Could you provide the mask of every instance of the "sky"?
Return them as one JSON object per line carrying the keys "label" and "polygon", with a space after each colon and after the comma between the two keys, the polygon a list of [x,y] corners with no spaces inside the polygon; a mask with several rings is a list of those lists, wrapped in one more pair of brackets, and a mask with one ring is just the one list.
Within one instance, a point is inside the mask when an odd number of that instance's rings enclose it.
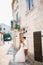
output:
{"label": "sky", "polygon": [[0,23],[2,23],[6,24],[10,26],[10,22],[12,19],[12,13],[11,4],[12,0],[0,0]]}

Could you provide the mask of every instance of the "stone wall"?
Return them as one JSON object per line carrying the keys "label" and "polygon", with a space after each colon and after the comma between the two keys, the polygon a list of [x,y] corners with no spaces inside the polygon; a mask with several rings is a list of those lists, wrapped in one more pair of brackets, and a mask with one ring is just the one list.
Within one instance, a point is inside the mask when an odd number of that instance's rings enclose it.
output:
{"label": "stone wall", "polygon": [[[24,10],[24,6],[23,3],[20,5],[23,5],[22,9],[21,7],[22,11],[20,14],[21,16],[21,28],[26,27],[28,27],[27,30],[28,35],[27,33],[28,41],[28,50],[30,55],[31,53],[31,58],[32,56],[34,60],[34,47],[33,36],[33,32],[36,31],[43,31],[43,3],[42,5],[43,0],[41,3],[41,0],[33,0],[33,5],[34,5],[32,9],[31,11],[30,9],[30,11],[26,13]],[[21,2],[23,2],[22,0]]]}
{"label": "stone wall", "polygon": [[4,44],[3,38],[3,34],[0,33],[0,46]]}
{"label": "stone wall", "polygon": [[[26,10],[26,4],[25,0],[19,0],[19,4],[18,2],[19,5],[17,9],[20,17],[20,24],[22,29],[23,27],[27,28],[27,32],[26,36],[28,39],[28,53],[30,57],[34,60],[34,47],[33,36],[33,32],[38,31],[43,31],[43,0],[33,0],[33,7],[30,11],[26,12],[25,8]],[[15,6],[16,6],[16,5],[15,4]]]}

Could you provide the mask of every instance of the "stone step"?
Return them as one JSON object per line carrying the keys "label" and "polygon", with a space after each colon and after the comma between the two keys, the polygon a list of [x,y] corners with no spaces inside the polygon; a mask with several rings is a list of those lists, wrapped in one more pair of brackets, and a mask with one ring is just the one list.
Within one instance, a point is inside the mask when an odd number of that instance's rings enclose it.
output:
{"label": "stone step", "polygon": [[9,62],[9,65],[32,65],[30,63],[22,62]]}

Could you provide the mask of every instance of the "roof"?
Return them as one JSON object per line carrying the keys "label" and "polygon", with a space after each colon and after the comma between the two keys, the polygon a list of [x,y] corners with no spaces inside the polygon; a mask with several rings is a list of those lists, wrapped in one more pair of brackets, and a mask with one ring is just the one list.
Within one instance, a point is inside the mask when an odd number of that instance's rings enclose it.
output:
{"label": "roof", "polygon": [[0,32],[0,34],[3,34],[3,32]]}

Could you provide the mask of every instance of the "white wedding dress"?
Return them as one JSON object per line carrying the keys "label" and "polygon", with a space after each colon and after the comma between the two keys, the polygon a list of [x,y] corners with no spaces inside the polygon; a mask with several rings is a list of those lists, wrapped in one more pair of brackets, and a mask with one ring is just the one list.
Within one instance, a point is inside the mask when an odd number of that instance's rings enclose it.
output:
{"label": "white wedding dress", "polygon": [[25,62],[25,56],[24,51],[23,44],[21,44],[21,48],[20,49],[15,56],[15,62]]}

